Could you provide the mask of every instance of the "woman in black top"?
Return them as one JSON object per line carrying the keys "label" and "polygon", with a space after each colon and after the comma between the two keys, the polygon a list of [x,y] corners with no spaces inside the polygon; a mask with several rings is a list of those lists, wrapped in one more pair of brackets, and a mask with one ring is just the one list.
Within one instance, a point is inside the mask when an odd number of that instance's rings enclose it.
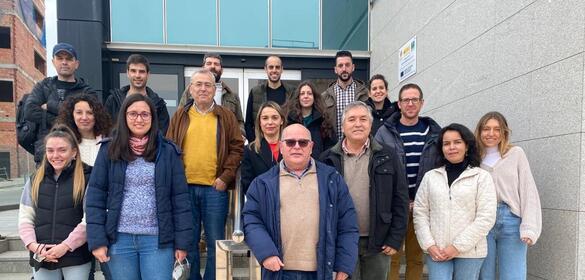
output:
{"label": "woman in black top", "polygon": [[279,147],[280,134],[285,126],[285,117],[283,112],[279,105],[272,101],[267,101],[261,105],[255,120],[255,140],[248,144],[244,150],[243,161],[241,165],[241,182],[244,195],[253,179],[259,175],[267,171],[273,166],[278,163],[281,158]]}
{"label": "woman in black top", "polygon": [[287,119],[288,124],[300,123],[310,131],[313,143],[312,158],[319,158],[321,153],[336,144],[337,140],[333,132],[333,122],[331,118],[327,113],[324,107],[320,94],[316,92],[315,86],[310,81],[302,81],[299,85],[292,98],[286,103]]}
{"label": "woman in black top", "polygon": [[397,102],[391,102],[388,98],[388,83],[384,76],[380,74],[375,74],[369,81],[369,97],[366,102],[372,109],[373,120],[371,133],[374,137],[378,129],[382,126],[386,119],[390,117],[394,113],[400,111],[396,103]]}

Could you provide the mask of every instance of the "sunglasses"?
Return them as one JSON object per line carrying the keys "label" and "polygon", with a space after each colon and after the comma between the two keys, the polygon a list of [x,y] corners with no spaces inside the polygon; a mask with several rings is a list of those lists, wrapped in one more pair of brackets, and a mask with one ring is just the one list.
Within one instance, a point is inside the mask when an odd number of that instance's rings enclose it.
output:
{"label": "sunglasses", "polygon": [[286,144],[287,147],[292,148],[296,146],[298,142],[298,144],[300,148],[304,148],[308,146],[308,145],[311,141],[307,139],[286,139],[281,141]]}

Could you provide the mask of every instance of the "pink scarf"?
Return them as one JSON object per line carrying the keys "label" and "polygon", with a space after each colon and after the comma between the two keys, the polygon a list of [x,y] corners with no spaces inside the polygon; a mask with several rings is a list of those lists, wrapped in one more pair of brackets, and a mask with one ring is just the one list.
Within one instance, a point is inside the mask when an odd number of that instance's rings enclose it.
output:
{"label": "pink scarf", "polygon": [[148,136],[145,136],[141,138],[131,136],[129,140],[129,144],[131,149],[135,155],[140,156],[142,155],[145,150],[146,146],[148,142],[149,138]]}

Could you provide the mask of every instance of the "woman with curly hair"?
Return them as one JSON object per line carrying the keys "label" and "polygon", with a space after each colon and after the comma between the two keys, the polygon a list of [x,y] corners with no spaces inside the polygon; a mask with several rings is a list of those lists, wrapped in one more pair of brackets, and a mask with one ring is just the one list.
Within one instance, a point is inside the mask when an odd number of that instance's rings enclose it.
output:
{"label": "woman with curly hair", "polygon": [[320,94],[316,92],[315,86],[309,81],[304,81],[299,84],[292,98],[285,105],[287,116],[287,124],[293,124],[298,123],[303,125],[310,131],[312,140],[314,144],[312,154],[313,158],[318,158],[321,153],[336,144],[337,140],[333,132],[333,128],[332,121],[324,108],[323,102]]}
{"label": "woman with curly hair", "polygon": [[100,147],[100,140],[104,137],[108,135],[112,126],[111,119],[104,106],[99,102],[95,96],[85,93],[81,93],[72,96],[67,99],[60,110],[57,122],[69,126],[73,131],[79,143],[79,150],[82,161],[88,165],[93,166]]}

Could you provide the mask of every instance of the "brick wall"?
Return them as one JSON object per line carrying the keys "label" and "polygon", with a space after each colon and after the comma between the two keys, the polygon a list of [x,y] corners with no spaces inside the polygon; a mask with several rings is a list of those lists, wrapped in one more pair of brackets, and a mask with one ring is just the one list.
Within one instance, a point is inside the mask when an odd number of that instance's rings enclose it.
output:
{"label": "brick wall", "polygon": [[[41,80],[45,77],[43,73],[36,69],[34,63],[34,55],[35,51],[42,57],[46,59],[46,50],[27,28],[25,24],[17,17],[11,14],[6,14],[0,21],[0,26],[7,26],[11,28],[11,49],[0,49],[0,64],[7,65],[0,68],[0,80],[9,80],[13,81],[14,94],[14,102],[0,102],[0,139],[2,139],[0,146],[0,152],[10,152],[10,162],[11,177],[18,177],[30,173],[34,168],[34,163],[31,156],[23,149],[19,147],[16,138],[16,130],[15,121],[17,104],[24,94],[29,93],[34,86],[35,82]],[[14,0],[0,0],[0,9],[11,12],[14,11]],[[44,0],[33,0],[36,6],[43,15],[44,13]]]}

